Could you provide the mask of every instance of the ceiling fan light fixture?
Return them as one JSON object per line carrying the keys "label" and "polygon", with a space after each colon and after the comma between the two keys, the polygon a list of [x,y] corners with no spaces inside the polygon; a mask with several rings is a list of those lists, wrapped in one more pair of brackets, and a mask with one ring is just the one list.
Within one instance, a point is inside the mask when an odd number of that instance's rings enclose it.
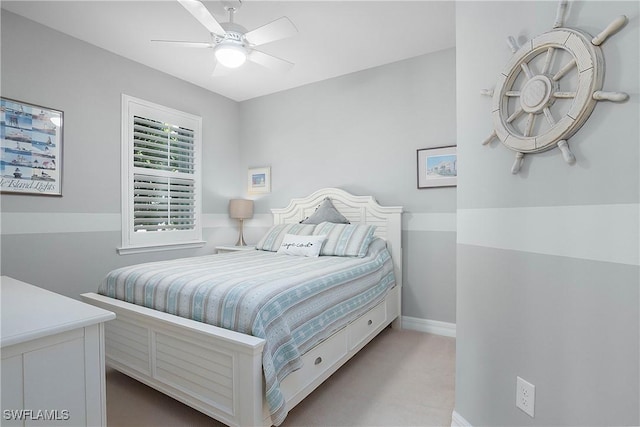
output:
{"label": "ceiling fan light fixture", "polygon": [[227,43],[223,42],[217,46],[214,53],[217,60],[220,64],[228,68],[238,68],[246,62],[247,58],[247,50],[243,45],[234,43]]}

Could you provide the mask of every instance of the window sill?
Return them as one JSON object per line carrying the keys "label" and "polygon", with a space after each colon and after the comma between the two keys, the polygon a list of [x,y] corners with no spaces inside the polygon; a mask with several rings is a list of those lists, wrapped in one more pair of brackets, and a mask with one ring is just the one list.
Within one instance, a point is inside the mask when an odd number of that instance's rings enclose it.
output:
{"label": "window sill", "polygon": [[116,248],[119,255],[123,255],[153,252],[184,249],[200,248],[206,245],[206,241],[193,241],[191,242],[180,243],[170,244],[156,245],[142,246],[132,246]]}

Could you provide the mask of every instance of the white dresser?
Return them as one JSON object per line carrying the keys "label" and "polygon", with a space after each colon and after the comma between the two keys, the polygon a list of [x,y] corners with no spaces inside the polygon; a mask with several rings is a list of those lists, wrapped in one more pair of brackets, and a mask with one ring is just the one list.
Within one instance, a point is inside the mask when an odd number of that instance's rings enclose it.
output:
{"label": "white dresser", "polygon": [[0,335],[1,369],[1,386],[2,426],[106,426],[106,400],[103,322],[116,318],[114,313],[28,284],[3,275],[0,279],[1,328]]}

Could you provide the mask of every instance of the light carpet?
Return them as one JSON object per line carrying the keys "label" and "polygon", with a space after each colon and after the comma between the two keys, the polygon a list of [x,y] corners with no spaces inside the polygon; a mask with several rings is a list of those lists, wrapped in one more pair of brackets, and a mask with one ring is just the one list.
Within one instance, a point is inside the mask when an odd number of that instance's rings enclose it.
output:
{"label": "light carpet", "polygon": [[[291,411],[282,426],[286,427],[301,426],[450,426],[454,402],[455,366],[455,339],[407,330],[400,331],[387,328],[317,389]],[[107,368],[107,423],[109,427],[178,426],[223,426],[223,424],[116,371]]]}

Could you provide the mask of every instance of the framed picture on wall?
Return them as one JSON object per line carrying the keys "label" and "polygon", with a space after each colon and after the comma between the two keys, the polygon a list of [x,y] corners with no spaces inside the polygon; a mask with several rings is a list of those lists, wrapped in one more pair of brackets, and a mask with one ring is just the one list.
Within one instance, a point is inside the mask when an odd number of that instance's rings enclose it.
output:
{"label": "framed picture on wall", "polygon": [[444,146],[440,147],[417,149],[417,188],[421,189],[437,187],[457,186],[457,146]]}
{"label": "framed picture on wall", "polygon": [[62,196],[62,150],[63,128],[63,112],[49,108],[1,97],[0,102],[0,189],[2,193]]}
{"label": "framed picture on wall", "polygon": [[263,167],[261,168],[253,168],[249,169],[248,174],[248,193],[270,193],[271,189],[270,167]]}

